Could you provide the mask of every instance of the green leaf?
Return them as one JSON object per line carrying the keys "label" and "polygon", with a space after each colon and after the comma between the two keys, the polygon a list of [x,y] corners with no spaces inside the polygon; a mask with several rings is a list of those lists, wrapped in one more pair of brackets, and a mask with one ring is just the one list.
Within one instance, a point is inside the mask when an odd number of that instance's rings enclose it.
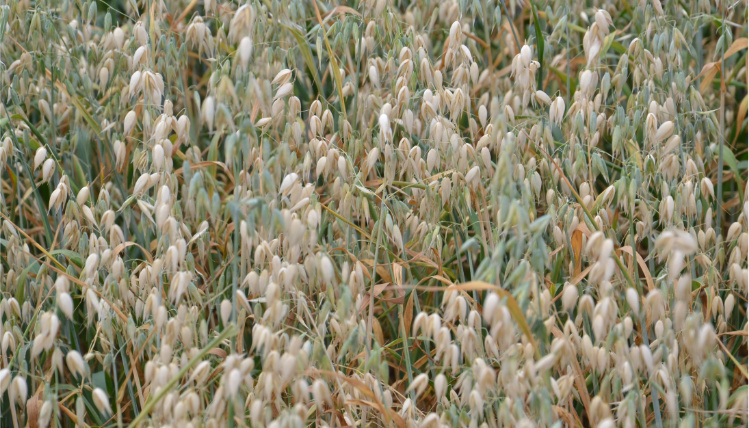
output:
{"label": "green leaf", "polygon": [[614,40],[614,36],[617,34],[612,32],[606,36],[604,40],[603,47],[599,53],[599,58],[604,58],[606,54],[611,47]]}
{"label": "green leaf", "polygon": [[[53,241],[53,230],[49,222],[47,211],[48,211],[46,207],[34,180],[34,177],[26,161],[25,156],[19,156],[18,159],[19,159],[29,178],[35,197],[36,202],[44,225],[45,235],[48,247]],[[17,147],[21,147],[13,131],[12,131],[8,125],[8,132],[13,137],[14,143]]]}
{"label": "green leaf", "polygon": [[306,65],[310,71],[320,94],[323,95],[323,90],[317,69],[315,66],[311,51],[305,38],[300,31],[288,25],[280,23],[280,26],[287,29],[294,37],[297,41]]}
{"label": "green leaf", "polygon": [[723,150],[723,157],[724,161],[730,168],[734,175],[734,179],[736,180],[739,194],[739,199],[743,201],[744,199],[743,192],[744,186],[743,179],[742,181],[738,163],[734,155],[730,149],[724,145]]}
{"label": "green leaf", "polygon": [[533,14],[534,20],[534,24],[536,36],[536,40],[538,49],[538,55],[540,66],[537,75],[537,89],[542,90],[543,64],[544,66],[544,49],[545,45],[543,37],[541,31],[537,11],[535,6],[532,1],[530,2]]}
{"label": "green leaf", "polygon": [[93,383],[95,387],[102,389],[103,391],[107,391],[107,385],[106,374],[103,370],[98,372],[94,373],[92,377],[92,383]]}
{"label": "green leaf", "polygon": [[66,257],[78,267],[81,268],[83,267],[83,259],[79,254],[75,252],[70,250],[61,249],[50,252],[50,254],[54,256],[58,255],[62,255]]}

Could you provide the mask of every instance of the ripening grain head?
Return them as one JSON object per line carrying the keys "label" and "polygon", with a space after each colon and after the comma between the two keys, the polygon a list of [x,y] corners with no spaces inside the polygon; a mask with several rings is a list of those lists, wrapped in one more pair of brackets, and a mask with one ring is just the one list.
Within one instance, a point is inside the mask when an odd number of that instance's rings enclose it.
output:
{"label": "ripening grain head", "polygon": [[749,290],[746,163],[746,15],[741,3],[534,0],[529,2],[372,0],[347,2],[262,1],[60,2],[23,0],[0,5],[0,286],[0,404],[1,426],[370,426],[746,426],[746,297]]}

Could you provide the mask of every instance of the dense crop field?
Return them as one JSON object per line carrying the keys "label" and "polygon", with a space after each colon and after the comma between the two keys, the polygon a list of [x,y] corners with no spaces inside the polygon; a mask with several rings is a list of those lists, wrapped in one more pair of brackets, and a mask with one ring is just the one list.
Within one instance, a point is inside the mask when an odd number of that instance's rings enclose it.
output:
{"label": "dense crop field", "polygon": [[747,425],[747,250],[747,2],[718,0],[364,0],[0,0],[0,427],[146,426],[211,427],[391,426],[396,427],[718,427]]}

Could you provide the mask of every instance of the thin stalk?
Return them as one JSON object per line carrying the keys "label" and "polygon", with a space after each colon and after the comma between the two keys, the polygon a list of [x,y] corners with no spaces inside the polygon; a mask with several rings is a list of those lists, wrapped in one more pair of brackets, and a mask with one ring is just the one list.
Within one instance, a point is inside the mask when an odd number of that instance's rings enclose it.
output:
{"label": "thin stalk", "polygon": [[463,270],[462,263],[461,251],[460,246],[462,245],[460,237],[457,230],[455,226],[455,221],[453,216],[453,223],[452,227],[453,234],[453,238],[456,242],[456,259],[458,274],[461,282],[466,282],[465,275]]}
{"label": "thin stalk", "polygon": [[[720,125],[718,139],[718,171],[717,194],[716,219],[716,238],[719,240],[718,245],[722,243],[721,227],[722,213],[723,169],[724,163],[723,152],[724,140],[725,118],[725,95],[724,86],[725,82],[724,73],[724,63],[725,49],[723,45],[720,49],[721,58],[720,79]],[[722,3],[722,13],[723,17],[721,30],[722,30],[722,40],[725,44],[725,7]]]}
{"label": "thin stalk", "polygon": [[[117,373],[117,366],[116,361],[113,357],[112,366],[112,378],[114,385],[114,390],[116,394],[119,392],[119,381]],[[119,399],[115,399],[116,403],[116,416],[118,428],[122,426],[122,410],[121,405]]]}
{"label": "thin stalk", "polygon": [[[231,323],[237,326],[238,310],[237,294],[239,279],[239,274],[237,262],[238,257],[233,257],[231,262],[232,266],[232,295],[231,300],[232,304]],[[234,234],[233,250],[235,255],[239,254],[240,250],[239,246],[241,241],[240,231],[240,227],[235,227]],[[235,336],[232,340],[232,349],[238,352],[237,347],[237,341]],[[239,219],[235,217],[235,224],[239,223]]]}
{"label": "thin stalk", "polygon": [[[412,366],[409,347],[410,347],[409,337],[409,333],[406,327],[404,320],[405,320],[404,313],[405,309],[403,305],[399,305],[400,307],[399,316],[400,314],[400,323],[402,327],[403,340],[405,364],[409,385],[413,383],[413,379]],[[411,389],[410,393],[412,401],[416,401],[415,391]]]}
{"label": "thin stalk", "polygon": [[482,1],[481,6],[484,17],[484,20],[483,18],[486,45],[487,57],[488,61],[487,65],[491,73],[493,66],[493,62],[491,48],[491,27],[488,21],[489,14],[487,14],[486,6]]}
{"label": "thin stalk", "polygon": [[[414,310],[417,314],[421,312],[421,308],[418,293],[416,294],[414,296]],[[427,355],[431,357],[431,344],[429,340],[425,340],[423,343],[424,345],[424,349]],[[435,369],[434,365],[430,365],[431,379],[435,379]],[[411,293],[417,293],[416,288]],[[418,336],[413,339],[418,340]]]}
{"label": "thin stalk", "polygon": [[[409,336],[405,324],[404,311],[405,309],[404,304],[399,304],[399,321],[402,328],[404,351],[404,357],[406,361],[405,365],[408,378],[410,385],[413,381],[413,374],[409,346]],[[392,268],[392,264],[387,253],[384,255],[390,270],[391,278],[394,278],[394,273]],[[412,401],[416,400],[415,390],[411,390],[410,394]],[[381,394],[382,392],[382,386],[378,384]],[[390,321],[390,316],[386,318]],[[381,218],[385,218],[382,215]],[[411,291],[415,293],[415,290]]]}
{"label": "thin stalk", "polygon": [[[139,412],[135,395],[134,390],[133,392],[132,382],[128,376],[127,381],[127,386],[128,392],[130,396],[131,402],[131,406],[133,414],[137,416]],[[129,371],[126,353],[122,350],[127,348],[127,342],[120,335],[120,339],[122,340],[122,347],[119,353],[121,354],[123,366],[123,370],[126,375]],[[137,376],[137,372],[133,374]]]}
{"label": "thin stalk", "polygon": [[[565,25],[566,37],[566,76],[567,74],[566,83],[567,105],[571,105],[570,82],[570,67],[569,44],[569,25]],[[566,10],[567,17],[569,17],[569,13],[568,6],[565,6]]]}
{"label": "thin stalk", "polygon": [[506,8],[505,1],[504,0],[500,0],[499,2],[501,7],[504,12],[507,19],[510,24],[511,29],[516,45],[517,49],[517,53],[519,53],[521,49],[521,46],[515,30],[514,24],[511,19],[509,13],[508,13]]}
{"label": "thin stalk", "polygon": [[367,329],[365,342],[366,344],[367,356],[371,355],[371,343],[374,314],[374,288],[376,284],[377,268],[378,258],[382,232],[382,227],[385,217],[386,212],[385,197],[383,196],[381,203],[381,210],[380,219],[378,222],[378,228],[376,236],[376,243],[374,255],[372,278],[371,280],[368,312]]}

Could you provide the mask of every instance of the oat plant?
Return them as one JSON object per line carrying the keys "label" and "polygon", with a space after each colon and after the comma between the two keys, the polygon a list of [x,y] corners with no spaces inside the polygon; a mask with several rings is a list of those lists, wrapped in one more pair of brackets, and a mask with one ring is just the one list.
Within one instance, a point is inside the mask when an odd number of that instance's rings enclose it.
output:
{"label": "oat plant", "polygon": [[747,362],[748,221],[747,152],[747,2],[718,0],[414,0],[0,0],[0,427],[302,427],[306,426],[469,427],[746,427],[749,398]]}

